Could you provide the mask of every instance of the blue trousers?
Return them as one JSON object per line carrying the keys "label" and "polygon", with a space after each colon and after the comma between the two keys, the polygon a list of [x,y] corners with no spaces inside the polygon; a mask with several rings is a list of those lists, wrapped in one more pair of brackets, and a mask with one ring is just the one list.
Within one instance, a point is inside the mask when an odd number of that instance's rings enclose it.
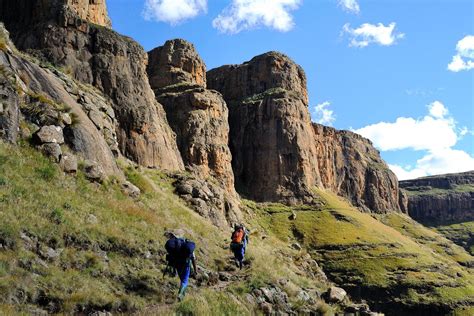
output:
{"label": "blue trousers", "polygon": [[233,252],[234,252],[234,255],[235,259],[239,261],[239,262],[243,262],[245,254],[246,246],[246,241],[244,240],[242,245],[240,246],[242,247],[236,247]]}
{"label": "blue trousers", "polygon": [[185,264],[177,267],[178,276],[179,276],[181,284],[180,285],[180,291],[184,291],[188,285],[190,274],[191,268],[189,264]]}

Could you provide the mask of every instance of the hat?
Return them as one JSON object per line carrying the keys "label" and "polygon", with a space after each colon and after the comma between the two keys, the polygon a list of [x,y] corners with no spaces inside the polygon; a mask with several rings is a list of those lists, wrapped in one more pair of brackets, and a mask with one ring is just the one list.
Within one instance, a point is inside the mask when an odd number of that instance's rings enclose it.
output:
{"label": "hat", "polygon": [[184,230],[180,229],[172,229],[174,230],[169,230],[164,233],[164,236],[168,238],[183,238],[185,234]]}

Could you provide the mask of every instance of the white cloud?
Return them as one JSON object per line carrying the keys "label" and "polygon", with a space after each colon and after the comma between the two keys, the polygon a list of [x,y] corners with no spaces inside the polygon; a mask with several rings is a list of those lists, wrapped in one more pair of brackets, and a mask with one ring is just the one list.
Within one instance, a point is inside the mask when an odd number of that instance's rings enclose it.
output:
{"label": "white cloud", "polygon": [[408,117],[398,117],[395,122],[380,122],[354,131],[372,140],[376,147],[384,151],[407,149],[422,150],[431,150],[441,148],[448,148],[454,146],[458,139],[453,118],[447,116],[448,110],[440,101],[436,101],[428,105],[429,114],[420,119],[416,119]]}
{"label": "white cloud", "polygon": [[474,36],[471,35],[466,36],[458,42],[456,48],[457,54],[453,57],[451,62],[448,66],[448,70],[455,72],[458,72],[464,70],[469,70],[474,68]]}
{"label": "white cloud", "polygon": [[443,119],[449,112],[447,108],[442,103],[438,101],[434,101],[434,102],[428,105],[429,113],[432,117],[439,119]]}
{"label": "white cloud", "polygon": [[333,112],[333,111],[328,109],[330,102],[327,101],[322,103],[318,104],[312,108],[311,113],[314,119],[317,123],[331,126],[333,122],[334,122],[336,118]]}
{"label": "white cloud", "polygon": [[389,165],[390,168],[397,176],[401,180],[411,179],[426,176],[438,174],[453,173],[474,170],[474,157],[464,151],[448,148],[436,150],[429,153],[417,161],[415,168],[404,168],[398,165]]}
{"label": "white cloud", "polygon": [[186,20],[193,18],[199,15],[199,14],[207,12],[207,0],[146,0],[143,15],[146,20],[154,20],[168,23],[175,25]]}
{"label": "white cloud", "polygon": [[377,44],[384,46],[390,46],[396,43],[397,40],[404,38],[404,34],[395,32],[396,23],[392,22],[388,26],[384,26],[381,22],[376,25],[366,23],[363,24],[359,27],[354,29],[350,27],[350,24],[348,23],[343,26],[342,34],[347,33],[350,37],[350,41],[349,46],[358,47],[365,47],[372,43]]}
{"label": "white cloud", "polygon": [[357,0],[339,0],[339,5],[346,11],[357,14],[360,13],[360,8],[358,3]]}
{"label": "white cloud", "polygon": [[302,0],[232,0],[232,4],[222,11],[212,22],[213,26],[221,32],[226,33],[235,34],[247,29],[250,29],[262,26],[268,27],[283,32],[289,31],[293,28],[294,24],[293,18],[289,11],[296,10],[299,6]]}
{"label": "white cloud", "polygon": [[354,131],[365,137],[371,139],[375,146],[383,151],[392,151],[396,150],[409,149],[417,151],[425,151],[424,156],[416,161],[416,165],[414,167],[395,165],[388,165],[400,179],[409,179],[429,175],[474,170],[474,156],[464,151],[451,148],[456,145],[457,141],[469,133],[466,127],[461,128],[457,128],[454,118],[449,115],[449,111],[446,106],[439,101],[435,101],[428,105],[428,114],[422,118],[418,119],[403,117],[399,117],[393,122],[382,122],[364,127]]}

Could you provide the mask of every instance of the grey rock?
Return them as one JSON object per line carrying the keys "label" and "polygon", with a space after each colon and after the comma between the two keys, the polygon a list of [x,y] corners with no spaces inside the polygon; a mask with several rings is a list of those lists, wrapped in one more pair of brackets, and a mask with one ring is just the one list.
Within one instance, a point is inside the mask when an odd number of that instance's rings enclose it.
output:
{"label": "grey rock", "polygon": [[61,127],[52,125],[48,125],[50,126],[45,126],[41,127],[39,131],[38,131],[33,135],[36,141],[40,144],[48,143],[52,143],[63,144],[64,140],[63,131]]}
{"label": "grey rock", "polygon": [[342,302],[345,298],[347,295],[346,291],[344,289],[337,287],[334,286],[330,288],[327,293],[328,296],[328,300],[331,302]]}
{"label": "grey rock", "polygon": [[68,113],[61,113],[60,116],[62,123],[66,125],[70,125],[72,124],[72,120],[70,114]]}
{"label": "grey rock", "polygon": [[300,244],[296,242],[292,244],[291,247],[296,250],[301,250],[302,248]]}
{"label": "grey rock", "polygon": [[61,157],[60,164],[61,169],[65,172],[68,173],[74,173],[76,172],[78,168],[78,164],[77,159],[73,154],[67,153],[63,153]]}
{"label": "grey rock", "polygon": [[105,174],[103,168],[94,161],[86,160],[84,163],[84,173],[86,177],[90,180],[94,181],[101,182],[105,179]]}
{"label": "grey rock", "polygon": [[53,158],[55,162],[59,162],[61,158],[62,154],[62,150],[59,144],[57,143],[45,143],[40,146],[40,150],[46,155]]}
{"label": "grey rock", "polygon": [[128,181],[126,181],[121,184],[122,190],[124,193],[133,198],[137,198],[140,196],[141,192],[139,188],[130,182]]}

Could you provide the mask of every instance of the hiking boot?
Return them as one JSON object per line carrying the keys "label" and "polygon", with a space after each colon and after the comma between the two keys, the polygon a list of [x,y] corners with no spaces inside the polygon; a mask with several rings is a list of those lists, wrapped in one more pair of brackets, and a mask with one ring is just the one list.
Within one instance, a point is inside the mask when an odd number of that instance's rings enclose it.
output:
{"label": "hiking boot", "polygon": [[180,288],[178,294],[178,301],[182,301],[184,298],[186,290],[185,288]]}
{"label": "hiking boot", "polygon": [[243,262],[241,261],[240,260],[239,265],[240,270],[242,270],[243,266]]}

